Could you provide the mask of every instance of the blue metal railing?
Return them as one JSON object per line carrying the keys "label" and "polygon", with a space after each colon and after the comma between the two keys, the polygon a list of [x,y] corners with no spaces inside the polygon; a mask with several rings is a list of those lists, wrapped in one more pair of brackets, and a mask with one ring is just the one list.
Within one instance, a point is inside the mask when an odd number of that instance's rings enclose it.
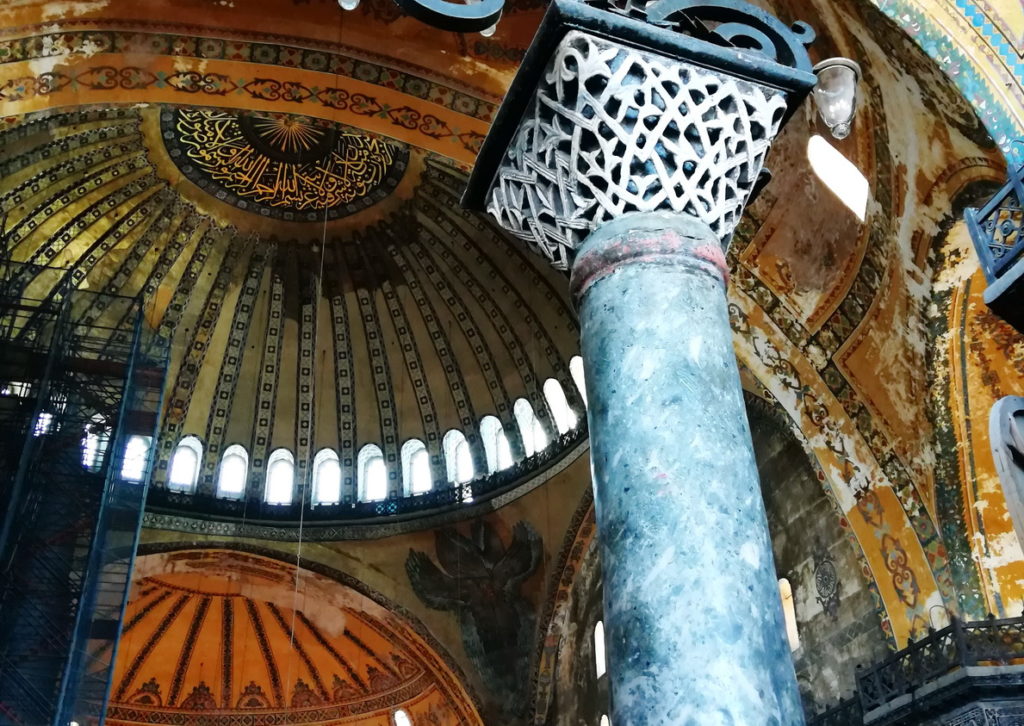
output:
{"label": "blue metal railing", "polygon": [[981,208],[969,208],[965,210],[965,219],[975,247],[987,279],[990,284],[1003,275],[1024,254],[1024,163],[1015,169],[1010,170],[1007,183]]}

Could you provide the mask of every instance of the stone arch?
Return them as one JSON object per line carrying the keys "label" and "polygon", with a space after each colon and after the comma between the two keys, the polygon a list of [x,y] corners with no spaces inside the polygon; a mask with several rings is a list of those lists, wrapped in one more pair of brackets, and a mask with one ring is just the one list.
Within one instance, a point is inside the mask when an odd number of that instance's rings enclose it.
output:
{"label": "stone arch", "polygon": [[1002,396],[1017,395],[1024,389],[1024,367],[1019,354],[1024,337],[993,313],[984,302],[983,294],[987,284],[961,211],[967,206],[981,206],[1007,178],[1001,169],[982,169],[967,178],[954,178],[948,194],[953,200],[951,217],[936,229],[930,241],[934,263],[929,332],[930,413],[935,424],[937,444],[945,454],[936,462],[943,486],[937,492],[938,515],[958,580],[968,582],[961,596],[962,609],[978,620],[991,613],[999,617],[1016,617],[1024,600],[1023,564],[1020,558],[1021,545],[1013,531],[1008,505],[1000,484],[989,427],[982,423]]}
{"label": "stone arch", "polygon": [[[800,657],[801,689],[808,704],[840,697],[852,684],[856,666],[880,661],[896,646],[892,625],[860,543],[837,504],[818,461],[803,434],[786,411],[742,366],[745,406],[750,421],[762,423],[760,430],[752,426],[759,470],[775,456],[790,462],[793,448],[784,448],[780,454],[770,448],[776,443],[802,448],[799,481],[803,486],[818,490],[813,511],[803,509],[813,499],[801,497],[797,515],[802,521],[819,516],[823,505],[829,518],[822,530],[790,530],[787,520],[771,516],[779,504],[807,489],[783,489],[776,497],[771,485],[791,486],[797,483],[793,476],[776,469],[783,479],[770,475],[762,481],[773,544],[778,546],[775,563],[779,577],[788,577],[800,588],[802,605],[800,619],[810,646]],[[576,676],[577,669],[591,666],[591,629],[600,615],[600,601],[594,599],[601,581],[592,492],[589,488],[583,493],[549,575],[548,596],[540,620],[543,626],[538,636],[533,677],[533,726],[558,723],[556,715],[592,706],[596,711],[580,715],[593,720],[609,697],[606,689],[589,671]],[[845,629],[857,630],[860,640],[843,654],[822,647],[822,626],[839,617],[841,598]],[[831,616],[823,597],[818,581],[818,569],[820,551],[843,573],[832,582],[838,582]],[[852,625],[874,623],[874,632]],[[821,551],[814,544],[825,545]]]}
{"label": "stone arch", "polygon": [[[930,609],[939,606],[958,611],[944,547],[927,512],[913,487],[897,490],[867,446],[860,432],[805,354],[781,334],[763,310],[741,292],[730,290],[730,311],[735,332],[734,344],[738,360],[788,415],[816,460],[824,483],[859,544],[878,590],[895,643],[900,647],[928,630]],[[933,534],[922,544],[918,528]]]}

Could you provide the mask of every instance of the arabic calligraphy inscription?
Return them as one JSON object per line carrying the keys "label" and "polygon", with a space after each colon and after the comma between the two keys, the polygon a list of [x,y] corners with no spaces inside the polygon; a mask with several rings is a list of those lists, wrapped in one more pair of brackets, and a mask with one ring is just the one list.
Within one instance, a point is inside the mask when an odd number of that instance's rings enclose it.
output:
{"label": "arabic calligraphy inscription", "polygon": [[399,182],[408,162],[408,151],[404,147],[330,123],[296,115],[263,113],[240,113],[216,109],[182,108],[165,110],[161,115],[162,132],[171,156],[188,178],[221,200],[262,215],[294,221],[333,219],[354,213],[387,197]]}

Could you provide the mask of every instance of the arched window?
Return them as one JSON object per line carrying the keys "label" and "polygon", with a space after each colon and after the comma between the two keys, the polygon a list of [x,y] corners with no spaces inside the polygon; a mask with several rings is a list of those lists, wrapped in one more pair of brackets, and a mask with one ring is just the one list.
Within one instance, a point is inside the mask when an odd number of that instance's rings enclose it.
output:
{"label": "arched window", "polygon": [[337,453],[331,449],[325,448],[317,453],[313,461],[313,485],[311,499],[313,505],[330,504],[336,504],[340,502],[341,492],[341,472],[340,461]]}
{"label": "arched window", "polygon": [[543,391],[550,410],[560,434],[564,434],[574,428],[577,422],[576,415],[569,406],[561,384],[553,378],[549,378],[544,382]]}
{"label": "arched window", "polygon": [[67,395],[62,391],[54,391],[48,404],[50,410],[41,412],[38,417],[34,426],[33,435],[37,437],[49,434],[54,432],[55,416],[62,416],[67,407]]}
{"label": "arched window", "polygon": [[809,162],[813,171],[821,180],[857,217],[862,223],[865,218],[867,202],[869,197],[869,183],[863,173],[840,152],[819,135],[814,135],[808,140],[807,153]]}
{"label": "arched window", "polygon": [[94,414],[85,428],[81,443],[82,447],[82,465],[91,472],[99,472],[102,468],[104,459],[110,436],[110,431],[105,418],[100,414]]}
{"label": "arched window", "polygon": [[195,491],[201,467],[202,453],[202,445],[198,438],[190,435],[183,438],[175,449],[171,457],[168,478],[168,488],[177,491],[191,493]]}
{"label": "arched window", "polygon": [[1011,520],[1020,541],[1024,545],[1024,397],[1008,396],[997,401],[991,409],[989,433],[991,449]]}
{"label": "arched window", "polygon": [[285,505],[291,504],[294,493],[294,457],[288,449],[281,448],[272,452],[268,459],[265,492],[265,501],[269,504]]}
{"label": "arched window", "polygon": [[405,495],[416,495],[431,491],[433,487],[433,483],[430,462],[430,456],[423,442],[417,439],[410,439],[403,446],[401,452],[404,491]]}
{"label": "arched window", "polygon": [[603,621],[598,621],[595,626],[593,633],[594,652],[596,677],[601,678],[606,672],[606,662],[605,637]]}
{"label": "arched window", "polygon": [[244,447],[238,444],[230,445],[225,451],[221,460],[217,483],[217,496],[222,498],[237,499],[243,497],[248,471],[248,454]]}
{"label": "arched window", "polygon": [[151,442],[151,436],[132,435],[127,441],[121,469],[121,477],[127,481],[140,482],[145,478],[148,466],[149,453]]}
{"label": "arched window", "polygon": [[465,438],[458,445],[455,450],[455,455],[457,479],[457,483],[466,483],[472,480],[475,476],[475,467],[469,443]]}
{"label": "arched window", "polygon": [[475,474],[472,456],[469,444],[462,432],[452,429],[445,434],[442,444],[446,466],[447,480],[458,485],[472,480]]}
{"label": "arched window", "polygon": [[530,456],[544,449],[549,443],[543,427],[537,418],[531,405],[526,399],[520,398],[515,401],[513,410],[522,438],[526,455]]}
{"label": "arched window", "polygon": [[406,711],[399,709],[394,712],[393,717],[394,726],[412,726],[412,722]]}
{"label": "arched window", "polygon": [[32,387],[30,383],[17,381],[10,381],[0,386],[0,396],[24,398],[29,397]]}
{"label": "arched window", "polygon": [[578,391],[585,405],[587,405],[587,395],[585,383],[583,360],[581,356],[578,355],[571,358],[569,362],[569,370]]}
{"label": "arched window", "polygon": [[602,715],[600,722],[600,726],[610,726],[610,721],[608,716],[606,715]]}
{"label": "arched window", "polygon": [[512,463],[511,451],[501,423],[495,416],[485,416],[480,422],[480,434],[483,441],[488,468],[488,472],[491,473],[508,468]]}
{"label": "arched window", "polygon": [[795,651],[799,648],[800,644],[796,618],[794,599],[791,585],[788,579],[782,577],[778,582],[787,636],[791,651]]}
{"label": "arched window", "polygon": [[387,469],[382,451],[377,445],[367,444],[359,452],[357,460],[359,499],[364,502],[384,500],[388,495]]}
{"label": "arched window", "polygon": [[38,437],[43,436],[50,433],[53,426],[53,413],[43,411],[39,414],[33,431],[33,436]]}

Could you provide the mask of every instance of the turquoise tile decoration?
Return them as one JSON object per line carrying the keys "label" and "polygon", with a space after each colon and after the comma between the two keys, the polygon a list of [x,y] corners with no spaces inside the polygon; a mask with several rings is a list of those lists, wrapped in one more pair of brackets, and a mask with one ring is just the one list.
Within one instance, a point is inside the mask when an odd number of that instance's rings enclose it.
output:
{"label": "turquoise tile decoration", "polygon": [[[977,70],[971,60],[934,20],[909,0],[875,0],[878,7],[912,37],[954,82],[968,101],[972,104],[991,135],[1011,164],[1024,163],[1024,128],[1014,119],[1003,99],[997,99],[987,81]],[[1024,59],[1010,44],[998,29],[994,27],[978,4],[972,0],[955,0],[955,6],[981,34],[991,49],[1009,68],[1017,85],[1024,88]]]}

